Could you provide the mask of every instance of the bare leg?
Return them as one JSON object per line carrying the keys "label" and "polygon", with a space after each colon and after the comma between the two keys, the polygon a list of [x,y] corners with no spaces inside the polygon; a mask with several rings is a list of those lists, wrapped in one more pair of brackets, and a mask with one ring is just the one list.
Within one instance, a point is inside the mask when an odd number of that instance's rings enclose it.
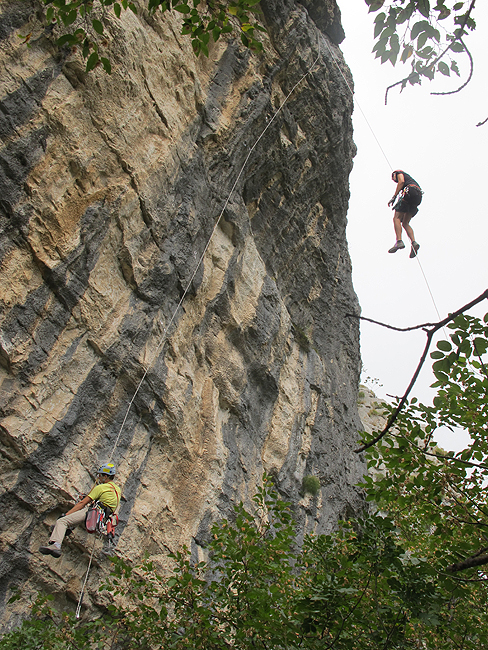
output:
{"label": "bare leg", "polygon": [[415,242],[415,237],[414,232],[411,226],[410,225],[410,221],[412,217],[412,215],[405,214],[403,218],[402,224],[404,229],[408,236],[411,242]]}
{"label": "bare leg", "polygon": [[394,214],[393,220],[394,228],[396,238],[396,242],[402,239],[402,217],[404,217],[404,213],[400,213],[395,211]]}

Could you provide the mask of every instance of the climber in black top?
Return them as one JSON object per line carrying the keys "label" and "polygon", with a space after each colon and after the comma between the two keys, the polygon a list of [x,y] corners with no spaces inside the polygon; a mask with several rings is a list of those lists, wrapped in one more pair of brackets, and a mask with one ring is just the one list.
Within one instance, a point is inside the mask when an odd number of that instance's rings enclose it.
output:
{"label": "climber in black top", "polygon": [[415,257],[420,246],[415,240],[414,232],[410,225],[410,220],[418,213],[418,207],[422,200],[422,190],[416,181],[408,174],[401,170],[397,170],[392,173],[392,180],[397,183],[394,195],[387,204],[395,210],[393,219],[396,238],[396,243],[388,252],[393,253],[406,247],[402,240],[402,226],[411,241],[410,259]]}

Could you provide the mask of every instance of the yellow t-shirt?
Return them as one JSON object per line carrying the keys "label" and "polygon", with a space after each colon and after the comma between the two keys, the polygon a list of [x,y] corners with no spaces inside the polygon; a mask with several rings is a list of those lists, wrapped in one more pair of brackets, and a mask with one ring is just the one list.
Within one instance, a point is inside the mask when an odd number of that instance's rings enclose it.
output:
{"label": "yellow t-shirt", "polygon": [[93,501],[100,501],[104,506],[108,506],[114,511],[119,506],[121,490],[119,486],[110,481],[110,482],[97,485],[92,489],[88,495]]}

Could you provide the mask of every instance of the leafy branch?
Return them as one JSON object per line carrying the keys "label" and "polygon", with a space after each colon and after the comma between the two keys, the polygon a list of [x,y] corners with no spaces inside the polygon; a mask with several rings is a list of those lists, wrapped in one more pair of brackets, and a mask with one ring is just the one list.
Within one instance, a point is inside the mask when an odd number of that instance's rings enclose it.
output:
{"label": "leafy branch", "polygon": [[[409,331],[417,329],[424,329],[427,334],[427,340],[423,351],[416,369],[409,384],[398,405],[389,418],[383,430],[371,440],[355,450],[355,453],[360,453],[371,447],[381,440],[390,430],[393,425],[396,421],[400,413],[403,408],[412,389],[415,384],[421,369],[426,359],[435,333],[454,320],[459,316],[484,300],[488,298],[488,288],[481,295],[437,323],[430,325],[419,325],[409,328],[405,328],[399,331]],[[400,329],[376,321],[372,321],[379,325],[392,329]],[[372,320],[356,315],[348,314],[349,317],[354,317],[363,320]]]}
{"label": "leafy branch", "polygon": [[[190,37],[193,51],[196,56],[202,54],[208,57],[210,40],[216,41],[223,35],[231,33],[238,29],[243,45],[255,52],[260,52],[264,46],[257,36],[259,32],[267,32],[258,16],[262,13],[258,7],[260,0],[147,0],[147,5],[143,8],[151,14],[158,12],[174,14],[181,17],[181,34]],[[74,51],[80,51],[86,62],[86,73],[101,65],[109,75],[112,70],[112,65],[107,55],[101,53],[109,46],[110,40],[106,27],[111,13],[119,20],[123,12],[129,10],[136,14],[142,9],[129,0],[38,0],[44,13],[44,24],[49,30],[59,34],[55,42],[58,47],[69,47]],[[29,47],[32,34],[22,37]]]}
{"label": "leafy branch", "polygon": [[[430,0],[394,0],[385,7],[385,0],[365,0],[370,12],[382,11],[376,15],[374,33],[376,41],[373,51],[383,64],[388,60],[394,66],[399,59],[404,64],[411,58],[411,73],[386,89],[385,100],[386,105],[389,91],[400,84],[402,91],[409,84],[420,84],[423,76],[432,80],[437,72],[450,77],[451,72],[459,76],[459,70],[456,60],[452,58],[452,54],[466,52],[470,61],[471,69],[468,81],[457,90],[451,92],[459,92],[472,77],[472,58],[462,39],[468,29],[472,30],[476,28],[476,24],[471,15],[475,5],[475,0],[471,0],[469,7],[465,9],[466,2],[457,2],[451,3],[444,0],[437,0],[432,10]],[[452,24],[447,29],[443,23],[447,18]],[[444,62],[445,56],[449,54],[449,63]]]}

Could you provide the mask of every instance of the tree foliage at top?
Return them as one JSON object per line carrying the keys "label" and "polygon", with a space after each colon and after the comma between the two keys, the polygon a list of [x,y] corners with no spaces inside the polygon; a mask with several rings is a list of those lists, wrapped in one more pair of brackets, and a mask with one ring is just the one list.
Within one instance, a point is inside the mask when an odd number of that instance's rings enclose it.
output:
{"label": "tree foliage at top", "polygon": [[[39,0],[45,26],[56,34],[56,43],[58,47],[70,47],[81,52],[86,62],[86,71],[88,72],[101,65],[106,72],[111,74],[112,66],[106,51],[110,43],[107,27],[109,15],[114,15],[119,19],[124,11],[129,10],[136,14],[141,10],[145,10],[152,14],[157,12],[170,13],[181,17],[181,34],[190,37],[195,56],[201,53],[208,57],[209,51],[208,47],[211,39],[216,42],[222,34],[232,33],[236,28],[240,32],[242,44],[254,51],[262,51],[262,44],[257,37],[257,32],[266,32],[258,17],[261,12],[258,7],[259,0],[147,0],[147,6],[138,5],[130,0],[51,0]],[[22,37],[28,44],[31,39],[32,34]]]}
{"label": "tree foliage at top", "polygon": [[373,51],[383,64],[388,61],[394,66],[398,62],[409,63],[411,67],[410,73],[395,85],[401,85],[401,90],[408,84],[420,84],[423,78],[433,79],[436,73],[449,77],[452,73],[459,76],[459,67],[455,56],[465,52],[472,66],[471,56],[462,38],[477,27],[472,14],[475,6],[475,0],[465,2],[453,0],[439,0],[435,3],[428,0],[365,0],[370,12],[376,13],[374,32],[375,43]]}

